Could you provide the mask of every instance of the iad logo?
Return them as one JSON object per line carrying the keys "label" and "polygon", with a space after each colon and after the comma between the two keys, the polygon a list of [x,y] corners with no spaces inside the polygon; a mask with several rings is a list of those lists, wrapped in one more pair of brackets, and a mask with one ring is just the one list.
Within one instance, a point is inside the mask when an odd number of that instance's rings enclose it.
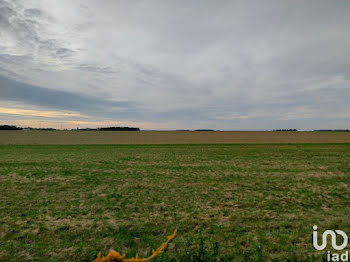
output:
{"label": "iad logo", "polygon": [[[318,250],[322,250],[326,248],[327,244],[327,236],[329,235],[331,236],[331,240],[332,246],[335,250],[343,250],[348,244],[348,237],[346,233],[344,231],[340,230],[335,230],[335,232],[331,230],[327,230],[323,233],[322,238],[322,244],[320,245],[318,245],[318,234],[317,230],[318,228],[315,224],[313,227],[314,231],[313,232],[313,244],[314,248]],[[342,236],[343,238],[343,242],[341,246],[337,245],[337,240],[336,242],[337,236],[336,234],[338,234]]]}
{"label": "iad logo", "polygon": [[[330,230],[326,230],[322,235],[322,242],[319,246],[318,241],[318,234],[317,230],[318,228],[315,224],[313,227],[313,245],[315,249],[320,250],[324,250],[327,246],[327,237],[331,235],[331,242],[333,249],[340,251],[347,247],[348,243],[348,237],[346,233],[344,231],[340,230],[336,230],[334,231]],[[348,251],[340,255],[336,253],[333,254],[332,255],[330,251],[327,251],[327,261],[349,261],[348,256]],[[343,240],[342,244],[340,245],[337,244],[337,235],[341,236]]]}

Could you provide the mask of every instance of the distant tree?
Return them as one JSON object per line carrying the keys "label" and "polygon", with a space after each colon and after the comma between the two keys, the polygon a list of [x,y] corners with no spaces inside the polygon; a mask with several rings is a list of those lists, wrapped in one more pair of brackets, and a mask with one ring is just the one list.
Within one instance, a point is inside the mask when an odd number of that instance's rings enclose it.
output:
{"label": "distant tree", "polygon": [[194,130],[197,131],[215,131],[212,129],[196,129],[198,130]]}
{"label": "distant tree", "polygon": [[98,128],[99,131],[140,131],[140,128],[128,127],[106,127],[102,128]]}
{"label": "distant tree", "polygon": [[0,130],[23,130],[21,129],[23,128],[14,126],[6,125],[1,125],[0,128]]}
{"label": "distant tree", "polygon": [[272,130],[275,131],[299,131],[296,129],[278,129],[276,130]]}

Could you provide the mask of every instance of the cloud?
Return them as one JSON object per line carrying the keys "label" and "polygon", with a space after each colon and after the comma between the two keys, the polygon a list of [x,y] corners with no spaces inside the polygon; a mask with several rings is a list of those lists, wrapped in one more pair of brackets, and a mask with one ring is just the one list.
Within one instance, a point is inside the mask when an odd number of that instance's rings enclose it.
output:
{"label": "cloud", "polygon": [[[115,101],[102,99],[100,98],[82,94],[78,94],[70,92],[50,89],[27,84],[19,82],[0,76],[0,90],[1,100],[5,101],[20,102],[20,103],[32,106],[37,106],[44,109],[43,114],[54,116],[56,114],[46,110],[50,108],[85,113],[91,116],[96,116],[103,117],[104,114],[107,119],[112,114],[117,114],[118,110],[124,114],[122,115],[128,115],[128,110],[133,111],[135,106],[131,102]],[[39,115],[38,110],[17,110],[21,112],[37,112],[38,117]],[[79,113],[70,114],[68,112],[66,116],[78,116]],[[15,112],[15,109],[14,109],[8,112]],[[81,113],[80,116],[84,116]]]}
{"label": "cloud", "polygon": [[311,129],[330,125],[349,128],[347,118],[338,117],[350,113],[349,99],[350,39],[348,32],[350,21],[348,13],[350,2],[345,0],[334,1],[322,0],[298,1],[259,0],[248,1],[214,1],[204,0],[199,4],[195,1],[176,2],[164,0],[145,1],[83,1],[1,0],[0,5],[0,100],[20,101],[26,105],[49,110],[71,110],[94,118],[123,119],[127,121],[174,123],[177,128],[258,129],[282,128],[287,124],[292,128]]}
{"label": "cloud", "polygon": [[65,118],[70,117],[68,118],[75,117],[83,118],[87,116],[85,116],[75,112],[67,112],[51,111],[37,110],[33,110],[14,108],[8,108],[0,107],[0,114],[12,115],[27,116],[32,116],[50,118]]}

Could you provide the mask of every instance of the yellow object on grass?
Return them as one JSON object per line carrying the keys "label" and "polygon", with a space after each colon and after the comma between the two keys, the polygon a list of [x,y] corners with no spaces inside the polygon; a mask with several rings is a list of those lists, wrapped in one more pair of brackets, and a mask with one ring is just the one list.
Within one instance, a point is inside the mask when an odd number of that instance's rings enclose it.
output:
{"label": "yellow object on grass", "polygon": [[166,248],[169,242],[173,240],[176,236],[177,232],[177,230],[175,230],[172,235],[168,236],[166,242],[162,243],[160,247],[155,250],[152,250],[152,255],[146,258],[139,258],[137,254],[135,258],[125,258],[125,254],[121,255],[119,252],[112,250],[111,249],[107,255],[108,256],[102,257],[100,252],[97,257],[93,262],[115,262],[113,261],[122,262],[145,262],[150,260],[160,255],[162,251]]}

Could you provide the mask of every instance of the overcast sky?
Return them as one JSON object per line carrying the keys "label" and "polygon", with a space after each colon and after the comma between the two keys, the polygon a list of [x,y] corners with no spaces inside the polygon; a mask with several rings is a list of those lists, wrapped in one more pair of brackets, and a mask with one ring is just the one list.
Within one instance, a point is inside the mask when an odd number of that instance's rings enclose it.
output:
{"label": "overcast sky", "polygon": [[303,130],[326,128],[350,128],[350,0],[344,0],[263,0],[238,1],[232,0],[185,0],[103,0],[0,0],[0,123],[48,127],[91,127],[105,125],[125,125],[136,126],[146,129],[184,129],[207,128],[227,130],[267,130],[281,128],[297,128]]}

